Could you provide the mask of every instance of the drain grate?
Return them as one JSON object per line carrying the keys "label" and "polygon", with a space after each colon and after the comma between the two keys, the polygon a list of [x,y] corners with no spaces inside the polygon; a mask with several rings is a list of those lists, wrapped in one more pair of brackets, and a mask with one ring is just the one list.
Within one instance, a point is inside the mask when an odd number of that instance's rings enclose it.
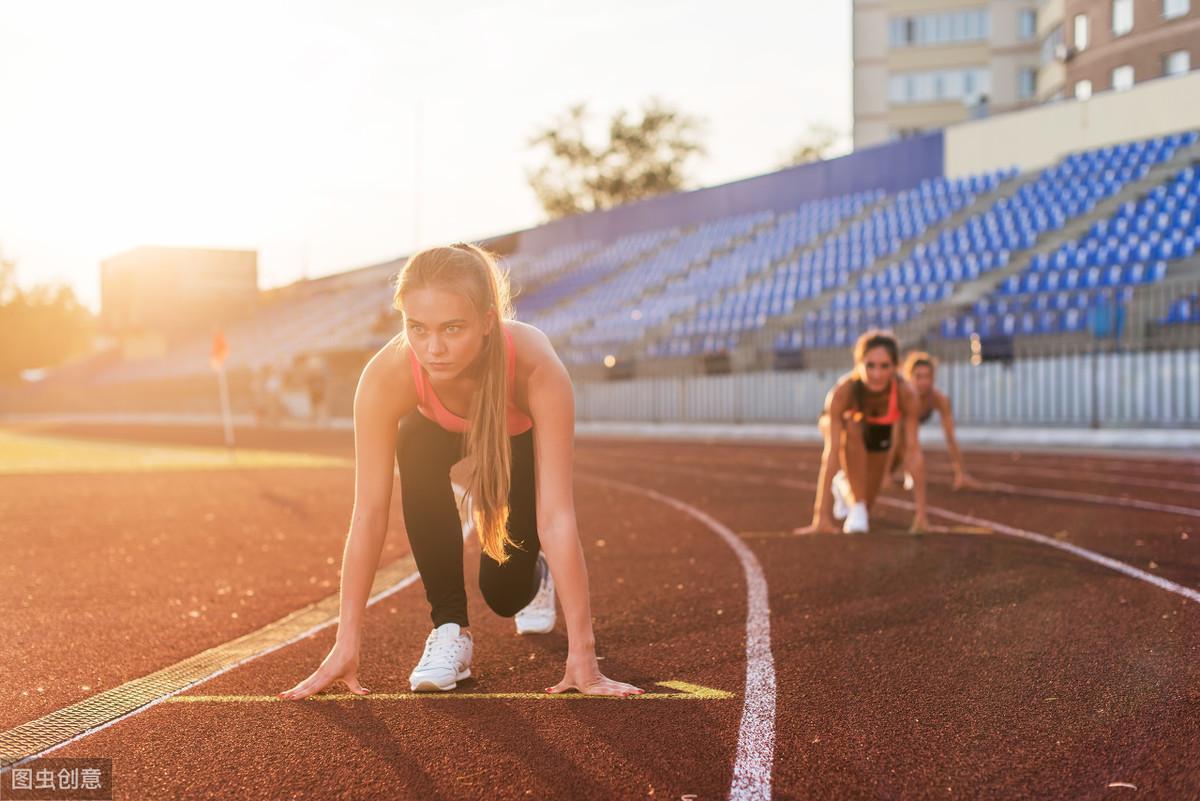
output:
{"label": "drain grate", "polygon": [[[258,629],[143,677],[136,679],[0,733],[0,770],[5,770],[90,731],[94,730],[244,663],[298,640],[336,621],[339,611],[339,592],[326,597]],[[418,578],[412,556],[406,556],[378,570],[372,587],[371,604],[410,584]]]}

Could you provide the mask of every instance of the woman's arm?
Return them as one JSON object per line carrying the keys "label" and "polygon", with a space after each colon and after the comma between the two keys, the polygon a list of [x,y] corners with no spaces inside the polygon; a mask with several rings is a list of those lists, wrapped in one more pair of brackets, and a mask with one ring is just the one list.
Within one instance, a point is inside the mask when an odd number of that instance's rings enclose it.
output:
{"label": "woman's arm", "polygon": [[833,517],[832,480],[840,468],[840,446],[844,428],[843,416],[846,410],[846,401],[839,392],[840,383],[827,393],[823,415],[826,421],[824,433],[824,446],[814,502],[812,522],[809,526],[792,530],[794,534],[837,533],[838,529]]}
{"label": "woman's arm", "polygon": [[368,692],[358,681],[357,675],[364,614],[386,534],[394,476],[395,440],[398,422],[407,409],[415,406],[415,391],[407,371],[398,369],[396,354],[407,357],[403,351],[388,351],[396,345],[389,343],[364,367],[354,398],[355,490],[354,506],[343,555],[339,621],[335,644],[321,665],[307,678],[277,697],[290,700],[306,698],[341,679],[351,691],[361,694]]}
{"label": "woman's arm", "polygon": [[923,531],[929,528],[926,506],[926,485],[923,453],[920,447],[918,434],[919,424],[919,403],[915,390],[906,383],[901,386],[903,405],[903,435],[905,439],[904,468],[913,478],[914,499],[916,507],[911,531]]}
{"label": "woman's arm", "polygon": [[[893,483],[892,477],[898,464],[903,465],[903,449],[901,445],[902,439],[905,435],[906,429],[903,416],[895,425],[896,432],[891,439],[887,453],[883,470],[881,488],[889,486]],[[898,463],[897,458],[898,451],[901,455]]]}
{"label": "woman's arm", "polygon": [[560,692],[573,688],[588,694],[625,695],[642,692],[639,688],[606,678],[599,670],[590,607],[588,577],[576,521],[573,493],[574,398],[570,376],[546,339],[537,363],[529,375],[526,395],[533,421],[536,505],[539,538],[553,577],[564,614],[568,638],[567,664],[563,680],[547,691]]}
{"label": "woman's arm", "polygon": [[939,413],[947,447],[952,462],[954,474],[953,488],[957,490],[966,487],[979,487],[978,482],[966,473],[957,440],[951,403],[949,397],[935,390],[934,401]]}
{"label": "woman's arm", "polygon": [[337,640],[357,646],[361,640],[363,618],[387,531],[395,469],[395,448],[397,427],[403,412],[402,393],[390,394],[396,388],[393,375],[387,375],[382,362],[373,359],[364,370],[356,390],[354,401],[355,490],[350,529],[344,550],[341,583],[341,596]]}

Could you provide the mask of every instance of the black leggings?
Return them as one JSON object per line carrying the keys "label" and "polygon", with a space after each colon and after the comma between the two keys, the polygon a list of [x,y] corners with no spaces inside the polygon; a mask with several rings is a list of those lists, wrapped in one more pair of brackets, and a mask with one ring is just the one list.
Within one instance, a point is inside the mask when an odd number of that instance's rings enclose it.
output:
{"label": "black leggings", "polygon": [[[451,467],[462,458],[465,434],[447,431],[415,410],[402,419],[396,439],[397,463],[400,471],[403,514],[413,556],[425,587],[434,627],[451,621],[468,627],[467,600],[464,580],[462,527],[449,475]],[[508,549],[509,559],[503,566],[481,551],[479,575],[480,590],[487,604],[498,614],[510,618],[527,605],[538,591],[537,557],[540,547],[536,523],[532,429],[510,438],[512,459],[508,530],[510,538],[520,547]]]}

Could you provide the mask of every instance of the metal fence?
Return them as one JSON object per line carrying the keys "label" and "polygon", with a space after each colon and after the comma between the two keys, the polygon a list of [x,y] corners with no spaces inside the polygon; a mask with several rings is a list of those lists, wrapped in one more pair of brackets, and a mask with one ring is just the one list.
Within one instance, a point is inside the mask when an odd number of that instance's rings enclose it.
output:
{"label": "metal fence", "polygon": [[[975,365],[965,362],[941,365],[936,384],[951,397],[957,423],[969,425],[1050,425],[1120,427],[1200,427],[1200,349],[1158,351],[1081,353]],[[623,381],[581,381],[576,384],[577,417],[589,421],[684,422],[815,422],[826,394],[842,371],[807,371],[799,372],[758,372],[721,375],[642,378]]]}

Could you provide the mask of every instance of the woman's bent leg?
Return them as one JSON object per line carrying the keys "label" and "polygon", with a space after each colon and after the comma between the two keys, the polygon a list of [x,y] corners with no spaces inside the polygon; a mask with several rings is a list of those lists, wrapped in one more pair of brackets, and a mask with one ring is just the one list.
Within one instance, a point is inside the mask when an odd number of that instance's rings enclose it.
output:
{"label": "woman's bent leg", "polygon": [[888,462],[888,451],[870,451],[866,453],[866,493],[863,499],[870,510],[880,491],[883,482],[885,469]]}
{"label": "woman's bent leg", "polygon": [[865,446],[863,424],[860,419],[850,418],[844,423],[842,443],[842,458],[843,470],[849,482],[853,497],[845,499],[851,504],[864,500],[868,493],[867,468],[867,459],[868,453]]}
{"label": "woman's bent leg", "polygon": [[431,618],[435,627],[451,621],[468,627],[467,602],[463,572],[463,542],[462,527],[450,480],[450,468],[461,459],[462,435],[445,430],[415,411],[404,418],[397,433],[397,462],[400,470],[402,502],[405,526],[415,562],[420,573],[431,608]]}
{"label": "woman's bent leg", "polygon": [[533,436],[531,430],[511,438],[512,468],[509,498],[509,536],[518,546],[508,548],[509,559],[502,565],[481,551],[479,575],[480,590],[489,607],[501,616],[511,617],[528,605],[537,592],[539,584],[537,561],[540,544],[537,529],[534,472]]}

